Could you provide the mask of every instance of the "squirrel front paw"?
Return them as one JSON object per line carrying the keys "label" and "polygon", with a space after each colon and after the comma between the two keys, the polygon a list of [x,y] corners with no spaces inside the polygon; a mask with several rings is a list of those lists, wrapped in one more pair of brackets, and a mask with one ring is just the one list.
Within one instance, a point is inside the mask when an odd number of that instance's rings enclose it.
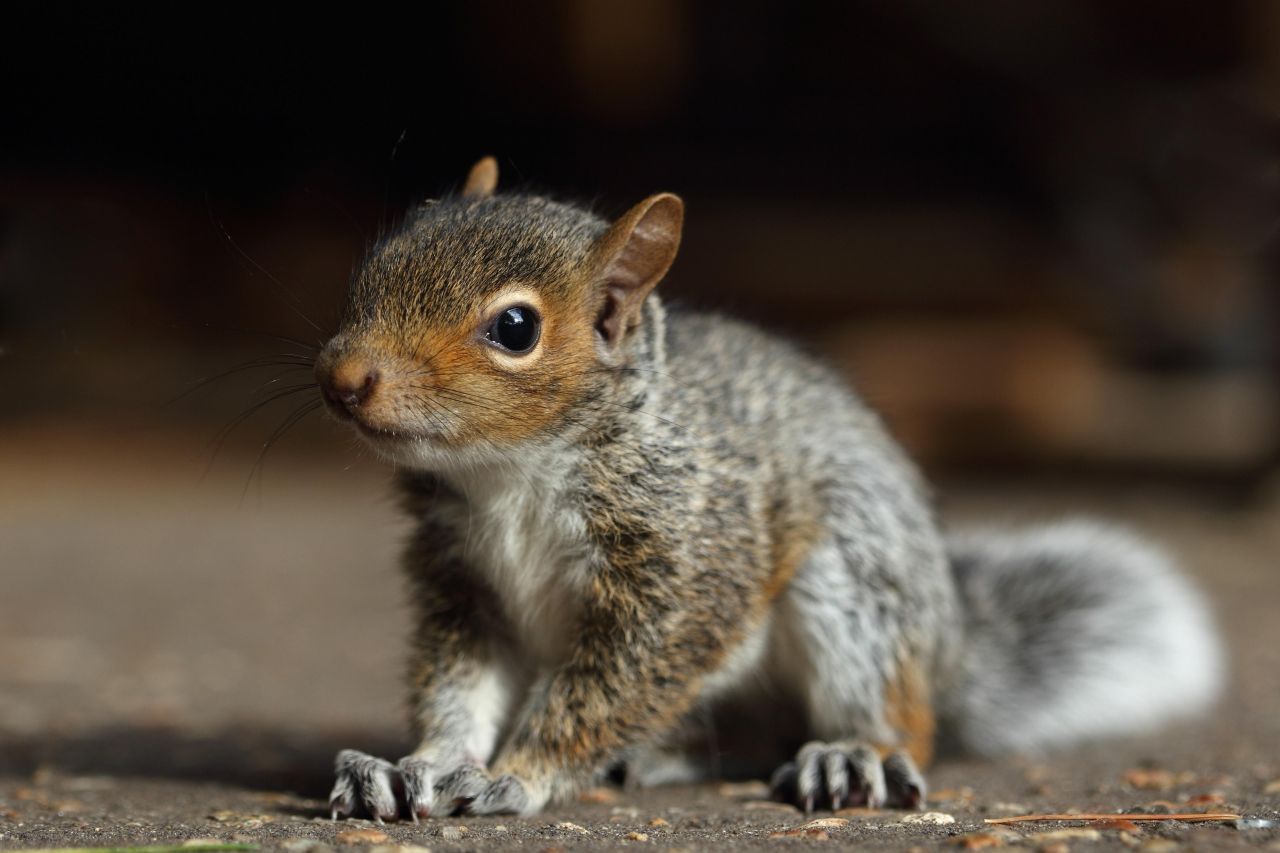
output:
{"label": "squirrel front paw", "polygon": [[389,761],[354,750],[341,750],[335,762],[336,780],[330,799],[331,817],[335,819],[349,817],[362,812],[379,823],[406,815],[414,821],[437,814],[449,815],[457,812],[492,783],[481,766],[466,761],[448,764],[417,756],[407,756],[394,765]]}
{"label": "squirrel front paw", "polygon": [[514,775],[506,774],[495,779],[476,796],[465,808],[468,813],[475,815],[511,814],[525,816],[538,811],[545,803],[546,797],[540,795],[533,786]]}
{"label": "squirrel front paw", "polygon": [[794,804],[810,813],[817,805],[837,810],[845,806],[883,807],[917,809],[923,806],[927,790],[925,780],[912,759],[904,751],[892,752],[882,759],[876,748],[859,741],[844,741],[830,744],[814,741],[803,745],[794,761],[782,765],[773,775],[770,785],[773,798]]}
{"label": "squirrel front paw", "polygon": [[338,753],[335,763],[336,781],[330,797],[331,817],[335,820],[341,817],[350,817],[362,808],[375,821],[391,820],[398,816],[398,801],[397,790],[403,787],[396,768],[388,761],[353,750],[343,750]]}

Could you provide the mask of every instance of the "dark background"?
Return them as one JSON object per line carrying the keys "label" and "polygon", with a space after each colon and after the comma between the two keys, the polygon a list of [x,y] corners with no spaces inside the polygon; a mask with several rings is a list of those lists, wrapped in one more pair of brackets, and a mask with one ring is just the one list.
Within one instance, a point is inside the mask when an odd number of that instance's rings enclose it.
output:
{"label": "dark background", "polygon": [[[504,186],[544,190],[615,215],[651,191],[677,190],[690,205],[685,246],[664,293],[763,321],[845,365],[931,470],[1056,469],[1216,479],[1248,489],[1277,459],[1275,254],[1280,13],[1271,3],[1068,2],[765,4],[670,0],[636,3],[579,2],[434,4],[416,13],[367,7],[321,17],[274,10],[86,6],[20,7],[9,13],[0,65],[6,104],[0,152],[0,420],[219,425],[243,410],[272,372],[234,376],[168,407],[160,405],[196,380],[282,348],[257,332],[317,339],[331,330],[348,276],[366,248],[413,203],[456,187],[478,156],[497,155]],[[257,443],[289,409],[281,402],[231,436]]]}
{"label": "dark background", "polygon": [[[1280,571],[1280,383],[1276,286],[1280,4],[1265,2],[997,2],[789,3],[563,0],[342,7],[332,12],[264,7],[10,4],[0,9],[0,847],[63,847],[201,837],[266,839],[305,832],[329,840],[338,827],[318,823],[336,749],[354,747],[394,757],[407,750],[400,670],[409,621],[396,567],[405,525],[388,496],[388,472],[339,425],[315,415],[278,434],[298,405],[315,400],[308,370],[265,363],[302,350],[272,334],[317,343],[333,326],[352,267],[410,205],[458,187],[476,158],[496,155],[505,187],[540,189],[615,216],[652,191],[678,191],[689,205],[683,248],[662,293],[752,318],[799,341],[848,372],[930,474],[946,524],[1021,522],[1084,513],[1131,525],[1176,553],[1217,611],[1230,651],[1231,688],[1214,714],[1176,730],[1022,762],[943,764],[930,779],[964,801],[939,804],[973,827],[1000,808],[1125,810],[1159,799],[1275,817],[1280,779]],[[677,845],[758,839],[801,818],[747,810],[708,787],[622,802],[661,803]],[[475,845],[567,843],[540,816],[503,835],[490,822],[469,820]],[[574,804],[564,815],[619,843],[657,812],[618,824],[608,805]],[[1165,768],[1182,782],[1154,792],[1124,781],[1133,766]],[[391,830],[400,839],[439,841],[429,825]],[[884,841],[857,820],[840,838]]]}

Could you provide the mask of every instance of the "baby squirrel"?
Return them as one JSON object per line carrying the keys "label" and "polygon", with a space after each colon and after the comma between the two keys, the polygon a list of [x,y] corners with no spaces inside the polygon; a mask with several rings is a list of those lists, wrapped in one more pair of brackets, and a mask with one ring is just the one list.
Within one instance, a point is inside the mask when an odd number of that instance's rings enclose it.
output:
{"label": "baby squirrel", "polygon": [[927,793],[922,773],[939,740],[980,753],[1035,749],[1090,736],[1132,731],[1209,704],[1220,682],[1218,643],[1201,599],[1157,550],[1128,534],[1084,521],[954,538],[940,533],[918,473],[870,410],[835,373],[776,337],[729,318],[668,308],[652,291],[674,261],[681,238],[684,203],[672,193],[650,196],[611,224],[589,211],[536,195],[496,194],[497,164],[489,157],[474,165],[461,193],[424,204],[374,249],[352,281],[342,326],[317,358],[316,373],[329,408],[398,469],[398,488],[415,526],[405,557],[414,627],[409,681],[416,750],[396,763],[347,749],[338,754],[333,816],[365,813],[377,820],[452,814],[532,813],[621,767],[635,783],[690,779],[719,769],[694,742],[706,719],[763,719],[752,740],[767,753],[794,728],[791,752],[772,755],[774,794],[804,807],[921,807]]}

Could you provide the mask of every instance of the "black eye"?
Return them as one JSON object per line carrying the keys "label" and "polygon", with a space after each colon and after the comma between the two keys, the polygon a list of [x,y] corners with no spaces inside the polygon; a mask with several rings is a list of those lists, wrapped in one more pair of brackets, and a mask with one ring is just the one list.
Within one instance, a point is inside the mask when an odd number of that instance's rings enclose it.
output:
{"label": "black eye", "polygon": [[486,331],[486,337],[492,342],[513,353],[522,354],[531,351],[538,341],[540,329],[540,319],[532,308],[517,306],[505,310],[497,317]]}

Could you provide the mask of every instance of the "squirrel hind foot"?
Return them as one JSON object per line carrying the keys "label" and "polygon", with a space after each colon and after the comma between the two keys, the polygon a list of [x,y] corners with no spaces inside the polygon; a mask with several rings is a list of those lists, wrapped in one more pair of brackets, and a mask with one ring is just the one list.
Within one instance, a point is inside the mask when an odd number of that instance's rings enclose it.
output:
{"label": "squirrel hind foot", "polygon": [[796,805],[808,814],[818,807],[835,811],[848,806],[884,807],[917,810],[924,806],[927,788],[924,778],[909,755],[902,751],[890,752],[882,757],[881,752],[869,744],[861,741],[844,741],[833,743],[814,741],[804,745],[793,760],[782,765],[774,773],[770,783],[772,799]]}

